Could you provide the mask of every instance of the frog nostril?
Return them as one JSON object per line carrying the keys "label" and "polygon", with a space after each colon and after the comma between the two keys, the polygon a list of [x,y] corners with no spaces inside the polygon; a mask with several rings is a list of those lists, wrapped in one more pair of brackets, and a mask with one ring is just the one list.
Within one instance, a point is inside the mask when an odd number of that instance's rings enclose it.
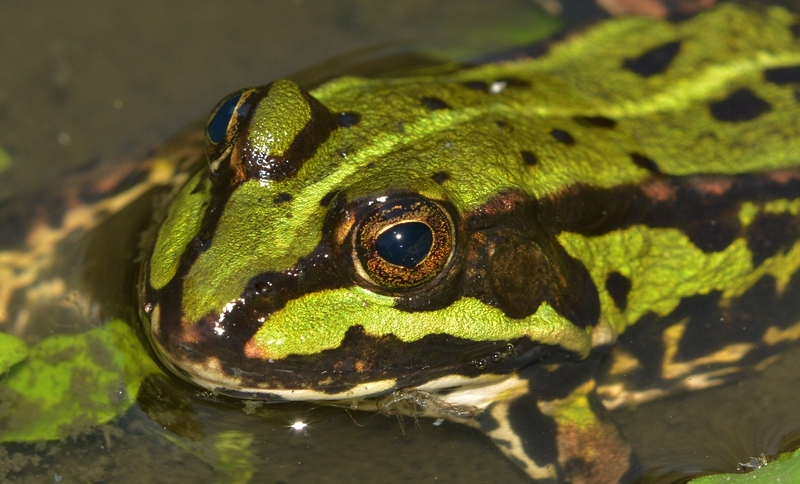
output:
{"label": "frog nostril", "polygon": [[265,295],[274,290],[274,285],[269,281],[259,281],[255,283],[254,282],[253,287],[259,295]]}
{"label": "frog nostril", "polygon": [[190,246],[194,253],[199,254],[204,252],[210,247],[211,243],[211,239],[207,237],[197,236],[192,239]]}
{"label": "frog nostril", "polygon": [[297,296],[298,288],[297,279],[293,274],[276,272],[270,272],[262,274],[251,280],[243,298],[244,304],[243,308],[245,312],[249,312],[253,311],[254,314],[268,315],[283,308],[290,299]]}
{"label": "frog nostril", "polygon": [[295,277],[282,273],[267,273],[260,276],[251,282],[251,287],[260,298],[287,298],[295,291],[297,286]]}

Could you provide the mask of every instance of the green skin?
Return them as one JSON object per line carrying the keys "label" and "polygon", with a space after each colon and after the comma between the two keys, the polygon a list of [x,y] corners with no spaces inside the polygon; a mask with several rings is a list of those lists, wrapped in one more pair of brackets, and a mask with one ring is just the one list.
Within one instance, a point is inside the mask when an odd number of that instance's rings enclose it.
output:
{"label": "green skin", "polygon": [[[219,392],[268,399],[351,401],[371,399],[386,413],[422,413],[461,420],[484,429],[534,479],[613,483],[633,476],[629,450],[602,412],[593,375],[598,361],[627,329],[645,319],[660,321],[664,344],[661,375],[673,388],[683,385],[705,365],[762,359],[755,346],[733,342],[687,357],[682,335],[692,333],[692,320],[669,321],[689,302],[713,296],[715,309],[731,307],[770,280],[778,302],[800,267],[800,243],[766,244],[755,234],[776,219],[797,225],[800,195],[798,73],[787,68],[800,66],[800,46],[792,34],[793,16],[779,7],[754,12],[726,4],[682,24],[639,18],[609,21],[555,48],[543,58],[491,64],[439,76],[387,79],[337,78],[308,93],[289,80],[243,91],[224,135],[210,127],[207,136],[208,165],[195,172],[167,208],[141,276],[142,309],[161,361],[189,380]],[[368,229],[382,209],[390,226],[415,220],[426,225],[433,241],[426,259],[411,268],[388,262],[373,244],[383,228]],[[762,328],[757,337],[772,349],[795,341],[800,330],[784,323]],[[534,449],[523,441],[537,438],[544,424],[555,431]],[[623,347],[614,363],[645,364]],[[669,219],[659,218],[666,206],[684,207]],[[222,108],[211,120],[227,122],[231,114]],[[636,385],[619,380],[632,400]],[[691,211],[697,203],[719,209]]]}

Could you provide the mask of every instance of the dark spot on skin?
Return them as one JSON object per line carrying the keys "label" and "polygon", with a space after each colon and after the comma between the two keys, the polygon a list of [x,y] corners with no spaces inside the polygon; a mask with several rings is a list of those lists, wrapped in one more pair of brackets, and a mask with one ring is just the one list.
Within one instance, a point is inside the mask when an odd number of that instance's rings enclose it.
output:
{"label": "dark spot on skin", "polygon": [[657,164],[651,159],[643,155],[636,153],[630,153],[630,156],[634,164],[639,167],[645,169],[654,173],[661,173],[659,168]]}
{"label": "dark spot on skin", "polygon": [[616,306],[620,311],[624,311],[627,306],[627,298],[632,286],[630,279],[620,273],[615,271],[615,272],[610,273],[606,279],[605,286]]}
{"label": "dark spot on skin", "polygon": [[788,251],[800,237],[800,217],[787,213],[772,214],[768,213],[760,213],[756,218],[747,228],[745,236],[749,247],[752,252],[753,265],[757,267],[766,259],[779,253]]}
{"label": "dark spot on skin", "polygon": [[332,191],[324,195],[320,201],[320,206],[324,207],[328,207],[332,201],[339,193],[338,191]]}
{"label": "dark spot on skin", "polygon": [[487,83],[483,81],[469,81],[462,84],[466,87],[470,89],[477,90],[485,92],[488,91],[488,83]]}
{"label": "dark spot on skin", "polygon": [[451,178],[450,177],[446,172],[439,172],[431,176],[431,177],[436,183],[440,185]]}
{"label": "dark spot on skin", "polygon": [[277,195],[273,200],[274,204],[279,204],[288,202],[292,200],[292,195],[284,192]]}
{"label": "dark spot on skin", "polygon": [[533,166],[537,164],[538,160],[535,154],[534,155],[531,151],[523,150],[519,153],[521,153],[522,158],[525,165],[529,166]]}
{"label": "dark spot on skin", "polygon": [[800,66],[793,66],[789,67],[785,67],[768,69],[764,71],[764,79],[769,82],[781,85],[785,84],[800,83]]}
{"label": "dark spot on skin", "polygon": [[340,112],[337,117],[338,124],[343,127],[348,128],[353,126],[359,123],[361,119],[361,115],[355,112]]}
{"label": "dark spot on skin", "polygon": [[435,97],[426,97],[428,96],[422,98],[422,101],[425,106],[432,111],[446,109],[450,109],[450,107],[447,103],[440,99]]}
{"label": "dark spot on skin", "polygon": [[554,129],[549,133],[553,138],[562,143],[568,145],[574,145],[575,141],[571,134],[564,130],[558,129]]}
{"label": "dark spot on skin", "polygon": [[789,28],[792,34],[795,38],[800,38],[800,24],[794,24],[789,27]]}
{"label": "dark spot on skin", "polygon": [[606,129],[611,129],[615,128],[617,124],[616,120],[600,116],[578,116],[573,118],[577,123],[583,126],[603,128]]}
{"label": "dark spot on skin", "polygon": [[717,120],[721,122],[740,122],[752,120],[771,110],[771,105],[766,101],[758,97],[750,90],[746,88],[741,88],[731,94],[726,98],[720,101],[713,102],[709,104],[711,115]]}
{"label": "dark spot on skin", "polygon": [[376,166],[375,162],[369,162],[365,167],[365,169],[372,169]]}
{"label": "dark spot on skin", "polygon": [[636,58],[628,59],[623,62],[623,67],[645,78],[664,73],[680,50],[681,45],[681,41],[673,41],[654,48],[648,51]]}
{"label": "dark spot on skin", "polygon": [[513,131],[513,129],[512,125],[507,122],[502,120],[497,120],[499,121],[495,121],[495,124],[500,131],[505,134],[514,132]]}

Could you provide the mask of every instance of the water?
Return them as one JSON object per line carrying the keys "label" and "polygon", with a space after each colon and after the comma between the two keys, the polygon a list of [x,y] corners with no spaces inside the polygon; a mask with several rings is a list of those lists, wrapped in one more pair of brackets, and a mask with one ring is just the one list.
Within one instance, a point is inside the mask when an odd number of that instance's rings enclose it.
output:
{"label": "water", "polygon": [[4,192],[29,189],[58,179],[59,170],[77,167],[93,159],[114,159],[136,148],[155,144],[206,113],[226,94],[244,86],[264,84],[275,78],[288,75],[335,56],[371,47],[421,41],[427,45],[454,46],[472,42],[491,52],[493,45],[487,45],[492,27],[525,23],[537,12],[528,0],[511,0],[489,3],[472,0],[448,4],[413,0],[385,4],[363,0],[283,0],[268,2],[159,2],[93,1],[74,4],[46,0],[31,2],[3,2],[0,18],[0,144],[17,162],[13,184],[4,183]]}
{"label": "water", "polygon": [[[243,86],[262,84],[338,55],[380,45],[396,46],[413,40],[445,48],[470,42],[465,32],[480,32],[493,25],[513,24],[534,13],[530,1],[444,3],[419,0],[386,3],[352,0],[215,3],[211,2],[159,2],[85,1],[78,7],[53,0],[34,2],[4,2],[0,16],[0,144],[12,157],[16,166],[0,180],[0,201],[46,187],[57,187],[60,174],[117,158],[130,151],[155,144],[206,113],[225,94]],[[421,420],[418,427],[406,418],[404,434],[396,418],[307,405],[247,408],[240,402],[206,397],[193,388],[172,380],[150,382],[146,399],[121,418],[94,431],[58,442],[7,445],[0,449],[0,480],[18,483],[71,482],[229,482],[237,463],[219,462],[215,448],[221,435],[246,438],[234,432],[252,432],[253,442],[241,455],[251,454],[255,482],[275,483],[354,482],[529,482],[483,435],[458,425]],[[782,438],[800,426],[796,413],[797,392],[793,384],[800,359],[798,350],[760,375],[715,390],[679,396],[613,414],[645,465],[730,471],[749,456],[778,451]],[[309,425],[301,430],[290,428],[298,421]]]}

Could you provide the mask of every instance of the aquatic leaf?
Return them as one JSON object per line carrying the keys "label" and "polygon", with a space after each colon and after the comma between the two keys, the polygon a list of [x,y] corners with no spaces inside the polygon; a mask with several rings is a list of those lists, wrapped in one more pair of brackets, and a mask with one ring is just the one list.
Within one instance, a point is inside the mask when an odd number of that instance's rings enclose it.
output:
{"label": "aquatic leaf", "polygon": [[104,326],[77,335],[59,335],[47,338],[29,349],[28,359],[14,367],[0,385],[0,442],[52,440],[81,434],[122,414],[134,403],[142,380],[148,374],[160,371],[150,358],[129,326],[122,321],[116,320]]}
{"label": "aquatic leaf", "polygon": [[28,348],[24,341],[17,337],[6,333],[0,333],[0,376],[14,365],[25,359],[28,353]]}
{"label": "aquatic leaf", "polygon": [[776,460],[768,463],[762,467],[749,473],[737,474],[724,474],[707,476],[690,481],[693,484],[734,484],[738,483],[759,484],[779,482],[789,483],[794,482],[800,482],[800,450],[783,454]]}

